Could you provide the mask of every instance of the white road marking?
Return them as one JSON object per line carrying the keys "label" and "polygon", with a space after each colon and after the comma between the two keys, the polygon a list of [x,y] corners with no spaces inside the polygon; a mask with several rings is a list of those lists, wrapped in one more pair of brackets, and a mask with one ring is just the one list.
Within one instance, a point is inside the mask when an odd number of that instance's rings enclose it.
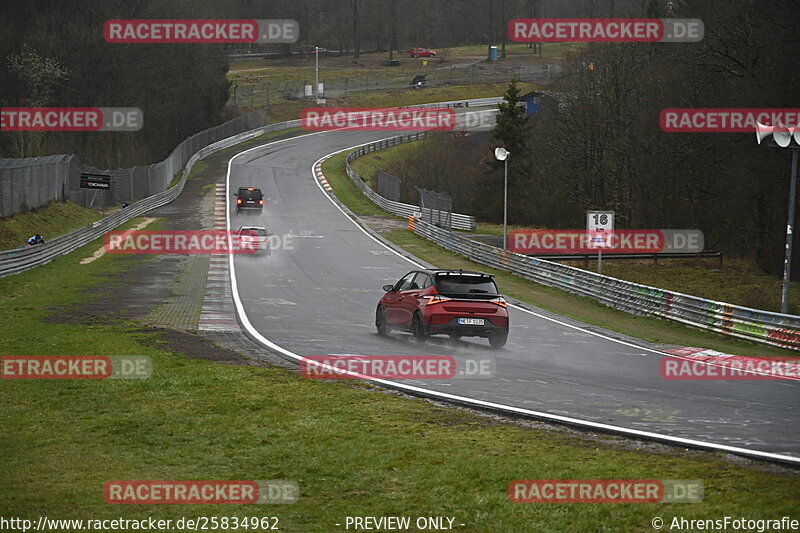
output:
{"label": "white road marking", "polygon": [[[584,420],[571,417],[521,408],[442,392],[352,373],[356,377],[369,380],[391,388],[400,389],[459,403],[465,403],[502,412],[520,414],[558,422],[622,434],[633,437],[638,437],[707,449],[723,451],[748,456],[800,464],[800,457],[796,457],[720,444],[695,439],[691,439]],[[266,346],[298,362],[306,360],[306,358],[276,344],[265,337],[253,326],[247,315],[238,292],[238,283],[232,254],[229,259],[232,293],[235,305],[243,326],[251,336]],[[558,324],[624,345],[642,349],[663,356],[671,355],[616,339],[569,324],[514,305],[508,304],[516,309]],[[356,227],[372,240],[418,268],[425,268],[421,265],[378,240],[347,214],[325,190],[318,180],[314,179],[321,192],[341,212],[351,220]],[[233,156],[228,163],[226,178],[226,188],[230,186],[231,163],[238,157],[251,151],[282,142],[279,140],[259,146],[253,147]],[[311,168],[313,177],[315,167],[324,160],[338,153],[353,149],[376,140],[333,152],[317,160]],[[230,210],[226,210],[227,226],[230,229]],[[317,135],[328,132],[315,132],[305,136]]]}
{"label": "white road marking", "polygon": [[[105,245],[103,245],[90,256],[81,260],[79,264],[88,264],[98,259],[103,256],[106,252]],[[142,229],[157,219],[155,218],[147,218],[138,224],[134,227],[129,230],[124,231],[137,231]]]}

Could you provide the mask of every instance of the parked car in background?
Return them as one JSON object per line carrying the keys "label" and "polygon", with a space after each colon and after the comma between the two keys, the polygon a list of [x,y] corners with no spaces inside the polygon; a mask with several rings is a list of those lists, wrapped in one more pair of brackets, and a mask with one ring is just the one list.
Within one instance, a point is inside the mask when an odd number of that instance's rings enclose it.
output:
{"label": "parked car in background", "polygon": [[423,48],[413,48],[409,50],[410,57],[434,57],[438,54],[435,51]]}

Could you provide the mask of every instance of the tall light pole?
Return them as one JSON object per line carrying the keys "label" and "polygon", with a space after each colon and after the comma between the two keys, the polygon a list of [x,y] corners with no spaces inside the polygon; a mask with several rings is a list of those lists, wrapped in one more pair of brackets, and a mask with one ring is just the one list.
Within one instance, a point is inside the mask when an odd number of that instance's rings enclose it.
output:
{"label": "tall light pole", "polygon": [[319,58],[319,54],[320,48],[317,46],[315,46],[315,86],[314,90],[315,98],[318,103],[319,97]]}
{"label": "tall light pole", "polygon": [[[758,145],[765,138],[772,134],[775,144],[784,148],[788,147],[793,150],[791,173],[788,221],[787,223],[785,253],[781,300],[781,313],[788,315],[793,233],[793,229],[795,214],[797,169],[798,161],[798,151],[800,151],[800,127],[788,128],[779,123],[776,127],[766,126],[757,122],[756,133]],[[790,146],[793,135],[796,145]]]}
{"label": "tall light pole", "polygon": [[508,159],[511,154],[506,149],[499,147],[495,149],[494,155],[496,159],[504,162],[504,199],[503,203],[504,207],[503,216],[503,249],[507,251],[507,192],[508,170]]}

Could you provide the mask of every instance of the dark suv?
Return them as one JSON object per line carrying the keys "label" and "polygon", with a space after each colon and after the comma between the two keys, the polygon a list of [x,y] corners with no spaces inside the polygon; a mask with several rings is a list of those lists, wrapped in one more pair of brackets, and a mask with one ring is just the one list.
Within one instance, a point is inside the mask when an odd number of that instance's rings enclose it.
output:
{"label": "dark suv", "polygon": [[386,293],[378,303],[375,322],[378,333],[383,335],[394,329],[409,331],[420,341],[434,334],[446,334],[455,339],[465,336],[487,337],[492,347],[501,348],[506,344],[509,328],[509,319],[506,300],[500,294],[491,275],[457,270],[417,270],[409,273],[393,285],[383,286]]}
{"label": "dark suv", "polygon": [[240,187],[236,195],[236,207],[237,213],[242,209],[257,209],[262,210],[264,203],[262,191],[258,188],[252,187]]}

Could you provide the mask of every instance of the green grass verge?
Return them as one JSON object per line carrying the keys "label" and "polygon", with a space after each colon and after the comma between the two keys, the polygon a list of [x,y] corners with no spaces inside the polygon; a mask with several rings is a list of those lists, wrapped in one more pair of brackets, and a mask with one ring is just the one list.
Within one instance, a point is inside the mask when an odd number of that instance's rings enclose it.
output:
{"label": "green grass verge", "polygon": [[327,159],[322,165],[322,169],[325,176],[331,186],[335,189],[337,197],[355,213],[364,216],[378,216],[391,215],[384,211],[367,198],[350,179],[347,175],[345,169],[345,159],[350,151],[348,150]]}
{"label": "green grass verge", "polygon": [[[186,169],[182,169],[177,173],[176,173],[167,188],[171,188],[177,185],[180,181],[182,177],[185,170]],[[202,161],[198,161],[195,165],[202,164]]]}
{"label": "green grass verge", "polygon": [[[326,106],[331,107],[385,107],[402,106],[435,102],[494,97],[503,95],[508,87],[508,83],[492,83],[490,84],[460,85],[434,88],[394,90],[364,93],[356,93],[345,97],[328,99]],[[297,119],[303,109],[316,105],[310,100],[297,100],[293,101],[283,101],[268,106],[269,115],[268,120],[272,123]],[[256,95],[251,106],[249,99],[243,109],[250,109],[265,106],[265,95]],[[518,83],[523,93],[536,89],[543,89],[541,85],[530,83]]]}
{"label": "green grass verge", "polygon": [[[153,345],[154,334],[141,332],[134,323],[123,321],[60,324],[46,319],[51,311],[89,300],[102,284],[142,257],[107,255],[86,266],[76,263],[100,246],[99,240],[45,266],[0,281],[0,317],[5,355],[145,355],[152,358],[154,371],[150,380],[69,381],[63,380],[1,381],[0,486],[3,496],[3,516],[97,519],[198,516],[278,516],[281,531],[301,532],[331,531],[348,516],[452,516],[462,531],[648,531],[653,516],[703,519],[723,516],[776,517],[795,514],[800,488],[797,477],[724,463],[715,455],[619,448],[614,438],[584,439],[535,427],[526,428],[419,400],[378,393],[360,383],[308,381],[284,369],[217,364]],[[300,483],[300,501],[286,506],[110,505],[103,502],[103,483],[114,479],[167,480],[287,479]],[[505,493],[510,481],[521,478],[620,478],[697,479],[705,484],[705,500],[695,504],[512,504]]]}
{"label": "green grass verge", "polygon": [[[603,261],[603,274],[634,282],[675,291],[718,301],[727,302],[748,307],[780,312],[782,280],[766,274],[755,266],[754,261],[737,259],[725,259],[721,268],[717,259],[690,260],[674,259],[659,259],[658,264],[654,264],[652,260]],[[789,310],[790,314],[800,314],[800,282],[790,282],[790,293]],[[590,261],[589,269],[596,271],[596,261]],[[580,268],[585,268],[582,263],[572,263]]]}
{"label": "green grass verge", "polygon": [[604,306],[592,299],[571,294],[552,287],[541,285],[510,273],[490,268],[468,260],[406,230],[397,230],[384,235],[389,240],[431,264],[445,268],[460,268],[478,270],[494,274],[501,291],[505,294],[519,300],[584,322],[651,342],[669,344],[704,347],[734,354],[756,356],[787,356],[787,351],[772,347],[736,340],[732,338],[688,327],[678,323],[651,317],[640,317]]}
{"label": "green grass verge", "polygon": [[46,241],[97,221],[105,216],[103,212],[86,208],[69,201],[53,202],[39,208],[9,217],[0,218],[0,250],[11,249],[26,245],[28,238],[37,233],[42,234]]}
{"label": "green grass verge", "polygon": [[[751,260],[726,259],[720,268],[718,259],[662,259],[656,264],[651,260],[615,260],[603,261],[603,274],[633,282],[751,308],[775,311],[780,311],[781,279],[763,273]],[[374,190],[375,166],[390,170],[395,163],[411,157],[424,141],[402,144],[371,153],[358,158],[351,163],[354,169],[363,177],[368,178]],[[503,224],[477,222],[476,234],[503,236]],[[790,314],[800,314],[800,282],[792,282],[790,292]],[[565,261],[564,264],[596,271],[596,261],[590,261],[588,268],[583,261]],[[532,229],[542,229],[509,224],[508,231]]]}
{"label": "green grass verge", "polygon": [[386,170],[393,168],[399,162],[405,159],[416,151],[419,144],[425,141],[416,141],[397,145],[390,148],[369,153],[355,159],[351,164],[352,168],[363,178],[368,182],[371,188],[376,189],[376,178],[377,172],[376,167]]}

